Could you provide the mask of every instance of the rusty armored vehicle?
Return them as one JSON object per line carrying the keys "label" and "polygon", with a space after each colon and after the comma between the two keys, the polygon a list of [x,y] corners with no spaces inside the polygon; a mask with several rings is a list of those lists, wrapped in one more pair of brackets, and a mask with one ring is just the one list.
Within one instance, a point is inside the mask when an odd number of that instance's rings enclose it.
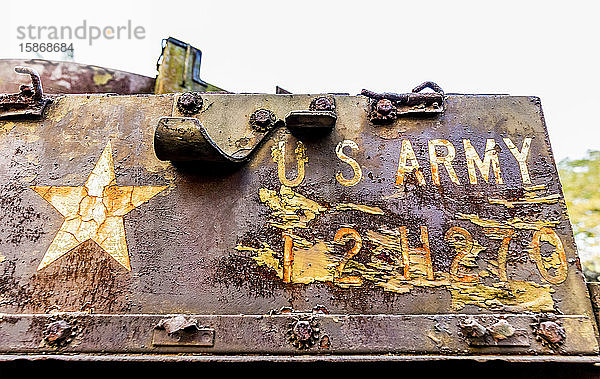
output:
{"label": "rusty armored vehicle", "polygon": [[149,360],[257,359],[346,360],[379,359],[383,360],[472,358],[517,361],[599,362],[596,285],[584,281],[539,98],[522,96],[449,94],[430,81],[407,93],[315,94],[233,94],[200,80],[200,51],[171,37],[165,40],[156,78],[66,62],[1,60],[0,139],[0,358],[121,359],[132,356]]}

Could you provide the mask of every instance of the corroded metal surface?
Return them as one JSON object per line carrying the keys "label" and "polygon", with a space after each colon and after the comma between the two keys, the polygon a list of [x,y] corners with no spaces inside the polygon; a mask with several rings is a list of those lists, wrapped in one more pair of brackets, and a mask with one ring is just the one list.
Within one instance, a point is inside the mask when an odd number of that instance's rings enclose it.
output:
{"label": "corroded metal surface", "polygon": [[[0,148],[7,153],[1,157],[0,218],[5,226],[0,232],[0,313],[0,345],[4,352],[99,352],[130,353],[183,352],[277,354],[384,354],[389,353],[594,355],[598,349],[596,324],[579,263],[538,98],[527,97],[446,95],[445,111],[425,117],[404,116],[382,126],[369,120],[370,99],[362,96],[326,95],[335,106],[335,125],[324,133],[287,129],[287,115],[311,110],[311,104],[324,95],[242,95],[205,93],[200,111],[190,115],[177,108],[178,96],[68,96],[57,98],[40,120],[0,120]],[[230,156],[243,156],[235,165],[218,162],[173,163],[157,159],[154,149],[155,131],[165,117],[177,124],[201,126],[200,149],[216,149]],[[256,131],[249,119],[261,108],[270,111],[276,121],[270,130]],[[189,325],[172,334],[156,326],[176,318]],[[48,345],[47,338],[69,342]]]}

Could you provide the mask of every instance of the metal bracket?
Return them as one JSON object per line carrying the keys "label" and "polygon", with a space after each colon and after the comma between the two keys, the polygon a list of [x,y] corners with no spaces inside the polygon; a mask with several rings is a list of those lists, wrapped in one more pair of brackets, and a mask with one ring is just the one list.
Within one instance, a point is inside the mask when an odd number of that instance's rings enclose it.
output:
{"label": "metal bracket", "polygon": [[191,117],[161,117],[158,122],[154,137],[154,147],[156,155],[160,160],[183,161],[235,162],[241,162],[247,159],[253,150],[251,149],[241,149],[233,154],[228,154],[219,147],[213,140],[198,119]]}
{"label": "metal bracket", "polygon": [[[371,98],[369,120],[375,124],[385,124],[393,122],[398,116],[416,114],[438,114],[444,112],[445,108],[445,97],[444,92],[439,85],[433,82],[427,81],[414,88],[411,93],[398,94],[396,93],[377,93],[364,89],[361,91],[361,95]],[[425,93],[420,92],[428,87],[435,92]]]}
{"label": "metal bracket", "polygon": [[489,327],[485,327],[477,320],[472,316],[470,316],[459,322],[459,328],[462,335],[466,337],[471,346],[479,346],[483,347],[490,346],[517,347],[526,347],[530,346],[528,335],[526,330],[520,329],[516,329],[504,319],[497,321]]}
{"label": "metal bracket", "polygon": [[187,346],[210,347],[214,346],[215,334],[215,329],[204,327],[200,327],[195,319],[189,319],[180,315],[167,319],[161,320],[154,328],[152,340],[152,345],[157,346]]}
{"label": "metal bracket", "polygon": [[0,94],[0,118],[5,118],[19,116],[41,116],[46,106],[51,100],[43,97],[43,91],[39,74],[33,68],[18,66],[14,68],[15,72],[30,75],[32,83],[31,86],[24,85],[20,86],[20,92],[15,94]]}
{"label": "metal bracket", "polygon": [[310,130],[331,130],[335,125],[337,118],[336,114],[331,111],[293,111],[288,113],[285,119],[286,125],[290,130],[299,130],[303,129]]}
{"label": "metal bracket", "polygon": [[284,119],[276,115],[272,110],[261,107],[253,111],[245,122],[238,124],[244,118],[231,116],[227,105],[217,117],[204,113],[210,109],[214,112],[214,100],[207,98],[203,100],[199,94],[185,93],[176,97],[176,114],[181,117],[163,117],[159,119],[154,138],[154,149],[157,157],[161,160],[167,160],[176,162],[197,161],[228,163],[241,163],[249,159],[251,155],[275,129],[285,126],[293,132],[304,133],[320,136],[331,131],[334,127],[337,119],[333,97],[323,96],[315,98],[306,110],[297,110],[297,105],[280,113],[287,114]]}

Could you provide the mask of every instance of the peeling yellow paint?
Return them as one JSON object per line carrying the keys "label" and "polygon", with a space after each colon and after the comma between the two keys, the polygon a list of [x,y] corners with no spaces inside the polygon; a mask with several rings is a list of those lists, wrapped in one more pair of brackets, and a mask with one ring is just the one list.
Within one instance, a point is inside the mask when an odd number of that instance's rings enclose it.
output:
{"label": "peeling yellow paint", "polygon": [[399,279],[396,278],[392,278],[384,282],[377,284],[385,291],[393,292],[401,294],[404,293],[408,293],[413,289],[413,285],[403,282]]}
{"label": "peeling yellow paint", "polygon": [[554,311],[554,302],[551,295],[554,291],[549,285],[542,285],[534,283],[522,281],[509,281],[506,286],[502,283],[495,283],[490,286],[478,283],[473,283],[455,282],[449,287],[452,297],[452,308],[455,310],[461,310],[467,305],[475,305],[480,307],[496,309],[511,309],[523,311],[542,312],[550,312]]}
{"label": "peeling yellow paint", "polygon": [[1,125],[0,126],[0,137],[2,137],[9,134],[15,127],[17,125],[13,122],[5,122]]}
{"label": "peeling yellow paint", "polygon": [[317,240],[317,242],[311,246],[306,248],[300,248],[294,249],[294,255],[292,281],[296,283],[308,284],[316,281],[325,282],[332,282],[334,279],[334,275],[336,267],[339,263],[339,257],[332,255],[332,250],[323,240]]}
{"label": "peeling yellow paint", "polygon": [[538,230],[543,227],[553,227],[559,224],[559,221],[543,221],[541,220],[529,221],[516,217],[507,221],[498,221],[482,218],[474,214],[469,214],[457,213],[457,219],[467,220],[476,225],[486,228],[506,228],[523,229]]}
{"label": "peeling yellow paint", "polygon": [[543,195],[538,193],[538,192],[547,190],[545,185],[537,185],[535,186],[524,187],[524,191],[523,197],[513,201],[504,200],[504,199],[491,198],[488,200],[490,204],[495,204],[502,205],[508,208],[512,208],[516,206],[522,205],[533,204],[553,204],[558,202],[561,198],[561,194],[555,194]]}
{"label": "peeling yellow paint", "polygon": [[409,139],[402,140],[400,156],[397,170],[396,179],[396,186],[401,187],[404,181],[404,178],[407,172],[408,173],[414,172],[416,178],[419,185],[424,185],[426,184],[424,176],[421,170],[415,154]]}
{"label": "peeling yellow paint", "polygon": [[374,206],[369,206],[360,204],[350,203],[342,203],[337,205],[336,205],[335,209],[338,210],[342,211],[349,210],[357,210],[366,213],[377,215],[384,215],[383,209],[382,211],[381,208]]}
{"label": "peeling yellow paint", "polygon": [[39,141],[41,137],[39,135],[29,134],[25,134],[21,135],[21,137],[25,142],[29,143],[33,143]]}
{"label": "peeling yellow paint", "polygon": [[[568,272],[566,257],[564,248],[561,240],[554,230],[545,227],[539,229],[534,233],[530,247],[530,256],[535,262],[542,277],[548,282],[554,284],[560,284],[566,280]],[[540,247],[541,242],[546,242],[554,246],[554,252],[548,257],[542,257]],[[549,273],[549,269],[554,269],[554,274]]]}
{"label": "peeling yellow paint", "polygon": [[502,205],[508,208],[512,208],[519,205],[536,204],[553,204],[558,202],[561,197],[560,194],[554,194],[546,196],[538,197],[531,197],[526,194],[524,198],[514,201],[510,201],[502,199],[490,198],[488,203],[493,204]]}
{"label": "peeling yellow paint", "polygon": [[316,202],[305,197],[295,192],[289,187],[281,185],[279,192],[263,188],[259,188],[259,195],[260,201],[267,205],[273,212],[269,224],[281,229],[306,228],[308,223],[314,219],[316,215],[325,212],[327,209]]}
{"label": "peeling yellow paint", "polygon": [[479,170],[482,177],[486,183],[488,182],[490,167],[492,168],[497,184],[503,184],[500,167],[497,147],[494,139],[487,139],[484,155],[484,160],[482,161],[469,139],[464,139],[463,142],[466,158],[470,184],[477,184],[476,166]]}
{"label": "peeling yellow paint", "polygon": [[256,255],[250,258],[256,261],[259,266],[265,266],[275,271],[277,276],[281,279],[283,279],[283,268],[280,263],[278,259],[275,257],[275,253],[267,243],[261,242],[262,248],[257,248],[249,247],[241,245],[236,246],[235,249],[239,251],[246,251],[256,253]]}
{"label": "peeling yellow paint", "polygon": [[362,278],[358,275],[346,275],[344,270],[346,265],[355,255],[359,253],[362,247],[362,238],[358,232],[355,229],[347,227],[341,227],[336,233],[334,239],[334,243],[340,244],[345,242],[349,239],[353,241],[354,245],[348,250],[344,254],[337,267],[337,275],[335,279],[336,282],[348,285],[362,285]]}
{"label": "peeling yellow paint", "polygon": [[521,151],[517,148],[510,138],[503,138],[503,140],[518,163],[522,178],[522,182],[525,184],[531,184],[531,180],[529,174],[527,163],[527,159],[529,154],[532,138],[527,137],[523,139]]}
{"label": "peeling yellow paint", "polygon": [[[428,147],[430,162],[432,176],[432,180],[435,185],[440,185],[439,168],[439,164],[443,164],[452,182],[460,186],[460,181],[452,165],[452,161],[454,160],[456,153],[455,147],[449,141],[442,139],[434,139],[428,141]],[[436,146],[440,146],[445,147],[447,151],[446,155],[442,156],[437,155]]]}
{"label": "peeling yellow paint", "polygon": [[524,190],[530,192],[541,190],[547,189],[546,188],[546,186],[542,184],[541,185],[537,185],[524,187]]}
{"label": "peeling yellow paint", "polygon": [[[330,243],[321,240],[309,241],[292,232],[294,228],[308,228],[310,222],[318,216],[327,212],[356,210],[375,215],[385,214],[379,207],[350,203],[337,204],[330,209],[295,192],[289,187],[282,185],[278,191],[263,188],[259,189],[259,199],[272,210],[268,224],[285,231],[282,236],[291,268],[287,282],[307,284],[314,282],[330,282],[344,288],[362,285],[364,280],[370,281],[388,291],[400,293],[408,292],[414,286],[436,287],[449,285],[448,275],[444,273],[433,273],[429,253],[429,244],[426,228],[421,228],[421,241],[424,247],[412,247],[408,245],[408,232],[403,228],[396,230],[367,231],[367,238],[373,246],[372,261],[365,265],[351,259],[361,249],[362,243],[360,235],[351,228],[341,228],[336,235],[336,239]],[[285,254],[277,254],[269,247],[261,242],[263,248],[259,249],[239,245],[236,249],[255,252],[253,259],[259,263],[272,269],[283,279],[286,271],[280,261]],[[355,247],[341,255],[334,252],[332,245],[341,242],[347,235],[354,235]],[[391,263],[377,257],[386,255]]]}
{"label": "peeling yellow paint", "polygon": [[[294,191],[283,184],[278,191],[263,188],[259,189],[259,199],[272,211],[268,221],[269,225],[283,230],[282,235],[287,253],[274,251],[267,244],[260,242],[261,248],[238,246],[236,250],[251,251],[257,264],[272,269],[283,281],[286,271],[283,262],[287,262],[289,271],[286,283],[307,284],[318,282],[327,282],[342,288],[361,287],[366,281],[386,291],[400,294],[411,292],[414,287],[445,288],[449,289],[453,310],[459,310],[468,305],[497,309],[516,309],[539,312],[554,311],[553,290],[550,286],[529,282],[508,280],[501,266],[505,266],[506,254],[515,229],[539,230],[544,227],[556,225],[554,221],[527,221],[517,218],[502,222],[481,218],[476,215],[457,214],[457,218],[467,220],[476,225],[484,227],[484,234],[493,239],[501,239],[506,251],[503,256],[500,252],[498,260],[485,260],[485,269],[480,269],[479,254],[486,249],[463,228],[451,227],[446,234],[446,239],[458,251],[449,272],[434,272],[429,249],[429,238],[426,226],[420,226],[420,244],[413,246],[409,243],[407,227],[402,226],[391,230],[384,228],[359,233],[351,227],[341,225],[332,241],[306,238],[294,233],[295,228],[310,229],[310,222],[327,213],[356,210],[374,215],[381,215],[385,212],[377,207],[362,204],[344,203],[325,206]],[[560,271],[562,264],[561,258],[543,256],[543,267]],[[559,247],[548,231],[539,234],[539,239]],[[368,261],[353,259],[358,252],[369,257]],[[354,241],[354,245],[346,245],[349,236]],[[488,284],[494,278],[500,278],[499,282]],[[339,251],[336,245],[343,247],[343,253]]]}
{"label": "peeling yellow paint", "polygon": [[380,263],[381,261],[376,257],[381,254],[387,254],[392,261],[394,265],[409,267],[410,262],[408,252],[403,250],[399,234],[397,231],[392,231],[383,229],[378,232],[370,230],[367,231],[367,239],[374,244],[375,248],[371,251],[375,256],[373,261]]}
{"label": "peeling yellow paint", "polygon": [[478,243],[466,229],[459,227],[451,227],[445,234],[446,241],[453,245],[456,252],[456,255],[452,262],[450,269],[450,276],[452,280],[464,282],[475,282],[479,280],[479,274],[473,271],[478,267],[476,260],[478,256],[485,248]]}
{"label": "peeling yellow paint", "polygon": [[362,178],[362,171],[360,166],[356,160],[346,155],[343,151],[344,147],[348,147],[354,150],[359,150],[358,146],[355,141],[349,140],[343,140],[337,145],[335,150],[336,154],[340,160],[350,165],[352,169],[354,174],[351,179],[345,179],[341,172],[336,173],[336,180],[344,186],[353,186],[359,183]]}
{"label": "peeling yellow paint", "polygon": [[488,238],[502,241],[498,251],[498,261],[492,260],[488,261],[489,269],[495,276],[496,274],[501,282],[505,282],[508,280],[507,269],[507,262],[510,243],[515,234],[515,229],[497,228],[484,228],[483,232]]}
{"label": "peeling yellow paint", "polygon": [[112,79],[113,77],[114,76],[107,72],[103,72],[105,73],[95,73],[93,76],[93,80],[96,85],[101,86],[102,86],[108,83],[108,81]]}

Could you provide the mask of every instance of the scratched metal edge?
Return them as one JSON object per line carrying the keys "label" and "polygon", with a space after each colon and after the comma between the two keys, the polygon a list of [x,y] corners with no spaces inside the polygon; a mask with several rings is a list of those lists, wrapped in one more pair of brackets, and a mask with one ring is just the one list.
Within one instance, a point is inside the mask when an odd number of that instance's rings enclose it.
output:
{"label": "scratched metal edge", "polygon": [[[594,312],[594,303],[591,294],[591,290],[586,282],[583,273],[583,269],[578,271],[580,277],[578,282],[583,284],[586,290],[582,291],[586,301],[582,301],[580,305],[585,311],[586,314],[594,315],[596,322],[592,323],[597,343],[600,344],[600,339],[598,323],[598,312]],[[540,97],[534,96],[528,96],[535,104],[538,110],[542,127],[545,137],[545,144],[548,150],[548,155],[550,159],[558,174],[558,166],[551,145],[550,137]],[[581,267],[581,263],[577,243],[576,245],[570,214],[566,218],[569,231],[566,236],[573,239],[569,242],[575,249],[574,253],[577,267]],[[564,190],[559,176],[558,178],[558,187],[561,198],[565,201]]]}
{"label": "scratched metal edge", "polygon": [[426,362],[449,361],[470,361],[483,363],[487,362],[500,361],[512,363],[558,363],[581,364],[600,364],[600,356],[526,356],[522,355],[516,356],[487,355],[467,356],[425,355],[293,355],[208,355],[179,354],[161,355],[132,354],[128,355],[114,354],[84,354],[70,355],[48,354],[0,354],[0,362],[9,362],[17,360],[23,360],[34,362],[54,360],[76,362],[82,361],[89,362],[184,362],[207,363],[217,362],[230,363],[252,363],[261,362],[265,363],[312,362]]}

